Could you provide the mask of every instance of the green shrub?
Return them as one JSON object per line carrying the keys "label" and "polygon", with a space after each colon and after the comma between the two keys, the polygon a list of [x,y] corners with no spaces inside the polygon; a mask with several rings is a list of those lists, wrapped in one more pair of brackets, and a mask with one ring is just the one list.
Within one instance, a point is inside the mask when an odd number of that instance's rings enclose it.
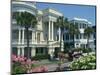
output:
{"label": "green shrub", "polygon": [[83,49],[83,53],[88,53],[92,51],[92,49],[90,48],[85,48],[87,49]]}
{"label": "green shrub", "polygon": [[83,53],[87,53],[92,52],[92,49],[90,48],[75,48],[74,51],[82,51]]}
{"label": "green shrub", "polygon": [[81,51],[82,51],[82,48],[75,48],[74,51],[78,51],[76,52]]}
{"label": "green shrub", "polygon": [[96,59],[95,54],[92,54],[85,56],[78,58],[80,59],[75,60],[71,63],[70,68],[72,70],[80,70],[91,69],[95,69],[96,67]]}
{"label": "green shrub", "polygon": [[19,63],[14,63],[12,66],[12,75],[14,75],[22,73],[26,73],[26,69]]}
{"label": "green shrub", "polygon": [[40,54],[38,55],[37,55],[31,58],[33,60],[37,60],[48,59],[49,57],[49,55],[47,54]]}

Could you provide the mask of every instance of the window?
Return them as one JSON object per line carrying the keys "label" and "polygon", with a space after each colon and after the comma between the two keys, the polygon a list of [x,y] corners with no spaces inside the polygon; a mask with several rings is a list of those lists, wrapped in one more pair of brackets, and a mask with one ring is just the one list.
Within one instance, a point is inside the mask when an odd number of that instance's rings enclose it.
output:
{"label": "window", "polygon": [[83,24],[81,22],[81,28],[83,28]]}
{"label": "window", "polygon": [[38,48],[36,48],[36,54],[40,53],[39,52]]}
{"label": "window", "polygon": [[79,35],[77,33],[76,38],[77,39],[79,39]]}
{"label": "window", "polygon": [[17,48],[15,47],[12,48],[12,53],[16,55],[17,55]]}
{"label": "window", "polygon": [[86,28],[86,24],[83,24],[83,28]]}
{"label": "window", "polygon": [[12,15],[12,19],[15,19],[16,17],[17,12],[13,12]]}
{"label": "window", "polygon": [[83,34],[80,34],[80,39],[82,39],[83,38]]}
{"label": "window", "polygon": [[22,38],[22,29],[21,31],[21,40]]}
{"label": "window", "polygon": [[80,28],[84,28],[84,24],[82,23],[80,23]]}
{"label": "window", "polygon": [[76,45],[79,45],[77,42]]}
{"label": "window", "polygon": [[81,23],[79,23],[79,27],[81,30]]}
{"label": "window", "polygon": [[67,33],[66,35],[66,40],[70,39],[69,38],[69,35]]}
{"label": "window", "polygon": [[86,29],[88,25],[86,23]]}
{"label": "window", "polygon": [[74,37],[73,35],[70,35],[70,38],[71,40],[75,38]]}
{"label": "window", "polygon": [[47,34],[45,32],[44,36],[44,40],[47,41]]}
{"label": "window", "polygon": [[75,23],[75,25],[78,29],[78,23]]}
{"label": "window", "polygon": [[20,55],[22,55],[22,48],[20,48]]}
{"label": "window", "polygon": [[86,39],[86,35],[84,34],[83,33],[83,38]]}
{"label": "window", "polygon": [[44,51],[43,48],[39,48],[41,49],[41,53],[45,52]]}
{"label": "window", "polygon": [[36,48],[36,54],[38,55],[39,54],[43,54],[44,52],[44,50],[41,46],[40,48]]}
{"label": "window", "polygon": [[18,39],[18,30],[12,30],[12,39]]}

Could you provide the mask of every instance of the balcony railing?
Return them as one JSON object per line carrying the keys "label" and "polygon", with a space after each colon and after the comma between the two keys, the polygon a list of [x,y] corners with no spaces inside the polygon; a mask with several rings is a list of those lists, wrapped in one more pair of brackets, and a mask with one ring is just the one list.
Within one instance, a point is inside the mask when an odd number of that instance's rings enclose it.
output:
{"label": "balcony railing", "polygon": [[[49,42],[47,41],[37,41],[33,40],[33,42],[30,38],[29,43],[30,45],[34,44],[38,45],[42,45],[53,44],[60,42],[58,41]],[[22,44],[26,45],[27,44],[27,40],[25,38],[23,43],[22,39],[21,41],[20,39],[20,43],[18,39],[13,39],[12,42],[12,44],[17,45],[15,44],[20,44],[24,45]]]}
{"label": "balcony railing", "polygon": [[[22,39],[21,41],[20,39],[20,43],[18,39],[13,39],[12,42],[12,44],[27,44],[27,40],[25,38],[23,43]],[[38,41],[40,42],[29,40],[29,44],[47,44],[47,41]]]}

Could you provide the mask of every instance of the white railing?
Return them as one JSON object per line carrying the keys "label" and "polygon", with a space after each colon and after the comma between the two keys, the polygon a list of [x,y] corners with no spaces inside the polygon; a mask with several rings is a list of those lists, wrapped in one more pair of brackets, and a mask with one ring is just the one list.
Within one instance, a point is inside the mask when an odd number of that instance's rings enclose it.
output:
{"label": "white railing", "polygon": [[[21,39],[19,43],[18,39],[13,39],[12,42],[12,44],[20,44],[18,43],[23,44],[27,44],[27,40],[25,39],[24,38],[24,43]],[[29,44],[47,44],[47,41],[38,41],[40,42],[29,40]]]}
{"label": "white railing", "polygon": [[89,42],[94,42],[95,39],[89,39]]}
{"label": "white railing", "polygon": [[[29,40],[29,44],[31,45],[35,45],[33,44],[40,46],[46,45],[50,45],[58,43],[60,44],[60,41],[46,42],[48,41],[40,41],[40,42]],[[12,45],[19,45],[17,44],[22,45],[26,45],[27,44],[27,40],[25,38],[23,43],[21,39],[19,43],[19,40],[17,39],[13,39],[12,41]]]}

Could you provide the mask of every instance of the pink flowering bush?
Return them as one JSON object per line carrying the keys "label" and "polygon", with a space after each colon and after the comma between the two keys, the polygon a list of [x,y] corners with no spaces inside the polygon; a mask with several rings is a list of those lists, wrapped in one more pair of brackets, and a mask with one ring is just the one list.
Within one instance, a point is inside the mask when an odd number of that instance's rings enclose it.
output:
{"label": "pink flowering bush", "polygon": [[[12,55],[11,59],[12,57],[12,74],[24,73],[28,73],[39,72],[47,72],[48,70],[46,66],[40,66],[36,67],[35,65],[36,65],[38,61],[33,61],[35,60],[31,61],[31,59],[27,59],[26,57],[22,56],[20,56]],[[35,67],[34,68],[34,66],[35,66]]]}
{"label": "pink flowering bush", "polygon": [[15,62],[22,62],[26,60],[26,57],[22,56],[20,56],[12,55],[12,61]]}

